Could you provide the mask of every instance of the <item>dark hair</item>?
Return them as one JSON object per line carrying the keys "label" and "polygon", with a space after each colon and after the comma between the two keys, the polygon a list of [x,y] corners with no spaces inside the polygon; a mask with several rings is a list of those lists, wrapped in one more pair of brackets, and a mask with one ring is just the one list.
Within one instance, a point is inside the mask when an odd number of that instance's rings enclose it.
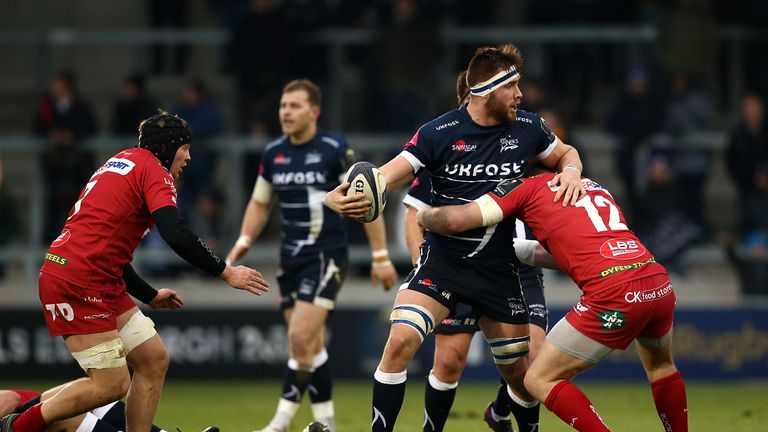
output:
{"label": "dark hair", "polygon": [[148,150],[154,154],[165,168],[170,169],[177,151],[182,145],[191,143],[191,135],[187,121],[175,115],[173,115],[161,110],[158,114],[142,121],[139,126],[139,138],[136,147]]}
{"label": "dark hair", "polygon": [[54,80],[59,80],[65,82],[66,84],[73,93],[76,89],[76,79],[74,73],[68,70],[61,70],[54,75]]}
{"label": "dark hair", "polygon": [[514,66],[518,72],[522,73],[523,65],[523,58],[518,48],[512,44],[504,44],[497,47],[484,47],[478,48],[469,63],[467,70],[467,84],[471,87],[479,83],[489,79],[501,70],[508,69]]}
{"label": "dark hair", "polygon": [[283,89],[283,93],[286,93],[294,91],[303,90],[307,92],[310,104],[314,106],[321,106],[321,89],[313,81],[306,79],[300,79],[298,80],[292,80],[285,85]]}
{"label": "dark hair", "polygon": [[458,74],[456,82],[456,88],[457,103],[460,107],[465,103],[469,95],[469,87],[467,83],[467,69]]}

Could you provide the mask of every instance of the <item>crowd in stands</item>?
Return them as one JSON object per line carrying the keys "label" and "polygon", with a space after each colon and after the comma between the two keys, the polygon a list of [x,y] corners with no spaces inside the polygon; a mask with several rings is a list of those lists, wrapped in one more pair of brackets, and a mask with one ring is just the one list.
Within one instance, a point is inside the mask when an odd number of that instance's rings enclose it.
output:
{"label": "crowd in stands", "polygon": [[[328,77],[328,46],[314,41],[311,35],[328,28],[373,29],[373,40],[349,52],[362,93],[355,131],[397,133],[410,131],[449,106],[452,94],[440,78],[440,68],[449,68],[439,35],[442,25],[465,26],[603,24],[654,25],[658,30],[658,41],[634,63],[612,68],[613,54],[600,44],[558,44],[545,51],[551,68],[538,75],[524,75],[524,108],[542,113],[559,137],[586,152],[570,133],[575,126],[601,129],[616,139],[615,171],[624,186],[617,200],[643,239],[669,269],[685,273],[682,256],[690,246],[717,237],[725,244],[751,294],[768,293],[768,152],[765,101],[768,84],[755,70],[768,70],[767,56],[746,55],[745,80],[751,91],[743,97],[741,115],[734,126],[734,113],[721,112],[727,89],[719,81],[718,26],[724,24],[761,25],[759,1],[743,0],[724,4],[702,0],[571,1],[535,0],[384,0],[369,2],[350,0],[208,0],[217,25],[229,30],[229,39],[222,51],[220,73],[233,79],[235,101],[215,100],[202,79],[188,79],[171,111],[189,120],[195,141],[194,162],[186,169],[178,203],[195,228],[214,249],[225,234],[216,223],[226,207],[226,196],[213,180],[217,157],[208,140],[224,132],[274,137],[281,133],[276,115],[281,84],[295,78],[309,78],[325,86],[332,80],[351,77]],[[81,141],[99,132],[128,137],[135,135],[139,121],[157,112],[158,103],[147,90],[147,81],[166,72],[189,78],[187,46],[152,46],[148,70],[126,76],[116,98],[109,123],[99,122],[87,97],[79,92],[75,75],[65,70],[56,74],[35,107],[33,133],[48,142],[39,159],[45,184],[44,244],[56,237],[71,207],[98,162]],[[678,146],[677,142],[703,132],[731,130],[725,157],[738,195],[739,225],[726,237],[706,219],[704,191],[714,163],[714,151],[703,146]],[[187,0],[147,1],[147,26],[156,29],[178,29],[187,26],[186,16]],[[0,166],[1,247],[11,242],[18,225],[3,185]],[[597,118],[587,109],[599,82],[611,84],[615,92]],[[649,145],[649,139],[658,134],[668,136],[673,144],[658,148]],[[225,124],[221,106],[231,102],[236,118]],[[766,45],[750,41],[750,47],[766,52]]]}

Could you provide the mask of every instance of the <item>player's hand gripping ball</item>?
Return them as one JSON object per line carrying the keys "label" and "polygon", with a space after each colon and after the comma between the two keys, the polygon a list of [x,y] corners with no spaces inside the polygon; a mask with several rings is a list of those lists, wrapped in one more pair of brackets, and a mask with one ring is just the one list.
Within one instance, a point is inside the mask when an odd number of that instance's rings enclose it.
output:
{"label": "player's hand gripping ball", "polygon": [[383,176],[379,170],[371,163],[362,161],[352,165],[345,175],[344,181],[350,183],[350,187],[347,191],[347,196],[358,194],[365,194],[365,199],[371,203],[370,207],[361,218],[356,218],[357,221],[365,223],[371,222],[378,218],[381,214],[386,204],[386,183]]}

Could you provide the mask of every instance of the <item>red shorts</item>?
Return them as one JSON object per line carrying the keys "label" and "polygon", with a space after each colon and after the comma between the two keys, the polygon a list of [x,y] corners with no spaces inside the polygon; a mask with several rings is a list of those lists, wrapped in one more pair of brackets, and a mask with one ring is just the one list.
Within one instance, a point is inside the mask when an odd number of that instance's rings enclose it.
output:
{"label": "red shorts", "polygon": [[48,329],[51,336],[88,334],[116,330],[117,326],[116,321],[119,315],[135,307],[133,300],[126,294],[124,285],[118,285],[106,290],[98,290],[85,288],[66,281],[58,277],[42,272],[39,279],[39,296],[43,307],[43,311]]}
{"label": "red shorts", "polygon": [[666,274],[657,274],[625,283],[591,296],[582,296],[578,304],[571,309],[565,317],[572,326],[588,337],[611,348],[624,350],[636,338],[658,339],[666,335],[672,327],[675,304],[675,296],[670,280]]}

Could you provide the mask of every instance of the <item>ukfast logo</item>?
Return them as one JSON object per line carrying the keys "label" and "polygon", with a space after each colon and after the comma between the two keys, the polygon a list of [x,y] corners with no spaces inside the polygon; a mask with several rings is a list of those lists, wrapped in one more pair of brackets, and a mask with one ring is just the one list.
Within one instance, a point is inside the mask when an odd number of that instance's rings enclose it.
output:
{"label": "ukfast logo", "polygon": [[507,162],[499,165],[497,164],[458,164],[446,165],[444,171],[447,175],[454,176],[476,177],[481,175],[488,176],[508,176],[514,173],[519,175],[522,171],[522,165]]}
{"label": "ukfast logo", "polygon": [[505,138],[501,138],[500,141],[501,146],[500,153],[502,153],[507,150],[513,150],[517,148],[518,148],[519,139],[513,139],[509,136]]}
{"label": "ukfast logo", "polygon": [[453,121],[443,124],[440,125],[435,127],[435,130],[439,131],[447,128],[455,126],[459,124],[459,120],[453,120]]}
{"label": "ukfast logo", "polygon": [[122,175],[126,175],[135,167],[135,163],[129,159],[117,158],[111,158],[100,168],[99,173],[108,172],[113,172]]}
{"label": "ukfast logo", "polygon": [[273,185],[286,185],[290,184],[303,185],[322,184],[326,183],[326,173],[315,171],[310,171],[306,172],[298,172],[276,173],[273,176]]}

